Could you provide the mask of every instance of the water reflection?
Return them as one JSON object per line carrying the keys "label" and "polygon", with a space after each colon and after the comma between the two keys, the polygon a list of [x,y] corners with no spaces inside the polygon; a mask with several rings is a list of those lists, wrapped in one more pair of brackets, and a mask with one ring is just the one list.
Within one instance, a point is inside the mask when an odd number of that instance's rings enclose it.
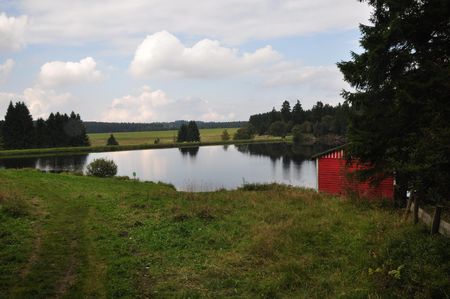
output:
{"label": "water reflection", "polygon": [[240,145],[196,147],[129,151],[98,153],[93,153],[86,155],[75,155],[34,158],[0,159],[0,168],[19,168],[30,167],[48,171],[85,171],[87,165],[97,158],[113,159],[118,166],[118,175],[132,177],[134,171],[141,180],[168,182],[174,184],[178,190],[199,191],[207,191],[222,188],[232,189],[241,186],[243,181],[254,183],[270,183],[275,182],[311,188],[316,188],[316,177],[315,162],[307,159],[311,154],[323,150],[318,148],[308,147],[294,147],[288,144],[252,144],[248,145]]}
{"label": "water reflection", "polygon": [[189,156],[195,158],[199,151],[199,147],[198,146],[196,147],[185,147],[179,148],[179,150],[183,156]]}

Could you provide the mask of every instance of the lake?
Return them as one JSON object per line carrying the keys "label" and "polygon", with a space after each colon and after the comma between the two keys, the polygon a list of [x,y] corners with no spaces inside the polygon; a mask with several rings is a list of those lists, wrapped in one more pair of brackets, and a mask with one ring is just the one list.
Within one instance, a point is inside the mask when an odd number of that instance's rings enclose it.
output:
{"label": "lake", "polygon": [[266,144],[230,145],[178,148],[138,150],[97,153],[30,158],[0,159],[0,168],[34,168],[46,171],[85,171],[87,165],[95,159],[100,158],[112,159],[118,166],[118,175],[133,177],[133,172],[139,180],[152,181],[160,181],[173,184],[179,191],[213,191],[221,188],[234,189],[245,183],[270,183],[274,182],[310,188],[317,188],[316,166],[314,161],[307,158],[313,154],[323,150],[322,146],[309,146],[295,147],[289,144],[279,143]]}

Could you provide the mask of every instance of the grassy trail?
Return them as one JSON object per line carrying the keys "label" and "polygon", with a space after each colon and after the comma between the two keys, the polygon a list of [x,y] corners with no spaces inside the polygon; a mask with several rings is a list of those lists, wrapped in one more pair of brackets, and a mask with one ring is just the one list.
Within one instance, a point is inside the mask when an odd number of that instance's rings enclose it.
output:
{"label": "grassy trail", "polygon": [[[278,186],[268,186],[255,191],[240,190],[205,193],[185,193],[176,191],[168,185],[113,179],[102,179],[64,174],[50,174],[29,170],[0,170],[0,298],[212,298],[367,298],[402,297],[409,296],[411,287],[425,297],[434,294],[445,294],[450,288],[445,275],[450,269],[447,250],[450,243],[440,237],[430,238],[419,229],[398,221],[399,212],[377,205],[334,198],[308,190]],[[388,272],[403,265],[402,280],[397,283]],[[369,269],[379,267],[379,276],[369,275]],[[412,283],[407,279],[411,270]],[[414,270],[417,264],[422,271]]]}

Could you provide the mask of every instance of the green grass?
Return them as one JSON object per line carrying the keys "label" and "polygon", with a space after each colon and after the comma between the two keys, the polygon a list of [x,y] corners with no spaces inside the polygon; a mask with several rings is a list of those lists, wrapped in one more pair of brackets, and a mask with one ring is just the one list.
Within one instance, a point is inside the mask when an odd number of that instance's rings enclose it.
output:
{"label": "green grass", "polygon": [[[124,145],[153,144],[156,138],[160,138],[160,143],[174,143],[174,139],[176,139],[177,134],[177,130],[170,130],[168,131],[155,131],[133,132],[121,132],[113,133],[116,139],[120,145]],[[214,142],[221,141],[221,136],[224,129],[222,128],[217,128],[213,129],[200,129],[201,141],[206,142]],[[101,146],[106,145],[107,141],[111,133],[94,133],[92,134],[88,134],[92,146]],[[232,137],[237,130],[237,128],[229,128],[227,131]]]}
{"label": "green grass", "polygon": [[[439,236],[429,237],[421,227],[398,222],[400,212],[386,206],[347,200],[319,194],[313,191],[276,185],[252,186],[238,190],[207,193],[182,193],[165,184],[143,183],[131,180],[103,179],[65,174],[52,174],[31,170],[0,170],[0,297],[11,298],[168,298],[226,298],[389,298],[393,297],[444,298],[449,294],[449,240]],[[398,279],[388,272],[402,266]]]}

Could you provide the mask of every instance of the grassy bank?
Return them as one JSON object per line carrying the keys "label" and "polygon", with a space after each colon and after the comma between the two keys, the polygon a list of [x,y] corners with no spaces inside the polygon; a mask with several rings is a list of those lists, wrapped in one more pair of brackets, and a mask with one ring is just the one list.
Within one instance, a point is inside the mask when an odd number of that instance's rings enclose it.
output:
{"label": "grassy bank", "polygon": [[168,185],[113,179],[102,179],[64,174],[50,174],[29,170],[0,170],[0,294],[6,298],[86,298],[180,297],[187,298],[211,297],[260,298],[390,298],[394,297],[443,298],[449,294],[449,240],[439,236],[429,237],[421,228],[399,222],[399,213],[389,207],[340,199],[297,188],[277,186],[254,186],[242,190],[195,194],[178,192]]}
{"label": "grassy bank", "polygon": [[266,143],[270,143],[289,142],[273,136],[272,138],[260,138],[249,140],[211,141],[207,141],[184,143],[172,143],[144,144],[109,146],[105,146],[73,147],[51,148],[28,149],[12,150],[0,150],[0,158],[26,157],[37,156],[62,155],[69,154],[80,154],[94,152],[100,152],[123,151],[132,150],[149,149],[172,148],[181,147],[204,146],[235,144]]}

